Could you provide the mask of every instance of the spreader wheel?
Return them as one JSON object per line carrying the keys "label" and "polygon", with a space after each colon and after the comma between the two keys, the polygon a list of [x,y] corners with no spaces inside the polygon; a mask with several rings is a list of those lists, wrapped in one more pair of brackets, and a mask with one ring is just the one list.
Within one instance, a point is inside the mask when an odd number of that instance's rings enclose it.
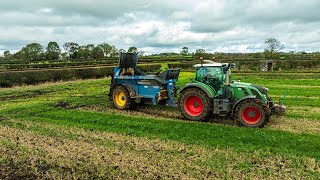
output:
{"label": "spreader wheel", "polygon": [[113,102],[116,107],[121,110],[130,108],[131,103],[131,99],[128,91],[125,87],[121,86],[117,86],[113,89],[112,94]]}
{"label": "spreader wheel", "polygon": [[179,107],[182,114],[186,119],[197,121],[201,121],[206,119],[210,114],[212,110],[212,103],[210,98],[201,90],[197,88],[191,88],[184,90],[181,94],[179,100]]}
{"label": "spreader wheel", "polygon": [[251,128],[263,127],[269,121],[269,117],[266,111],[263,106],[254,99],[248,99],[250,100],[246,100],[237,105],[235,113],[235,115],[237,118],[238,122],[242,125],[246,127],[253,127]]}

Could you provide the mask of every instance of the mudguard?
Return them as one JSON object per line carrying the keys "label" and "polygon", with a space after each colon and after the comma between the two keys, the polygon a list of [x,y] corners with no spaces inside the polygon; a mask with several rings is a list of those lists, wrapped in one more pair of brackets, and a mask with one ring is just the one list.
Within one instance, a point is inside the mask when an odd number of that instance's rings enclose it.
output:
{"label": "mudguard", "polygon": [[186,84],[187,85],[183,87],[180,92],[181,92],[186,89],[189,88],[194,87],[198,88],[202,90],[206,93],[209,98],[213,98],[217,95],[216,94],[215,90],[208,85],[200,82],[194,82],[190,83]]}
{"label": "mudguard", "polygon": [[111,92],[108,94],[110,100],[112,101],[112,90],[118,86],[122,86],[128,90],[129,94],[131,97],[135,95],[135,91],[133,86],[132,85],[122,84],[119,84],[115,85],[111,88],[113,89],[109,91]]}
{"label": "mudguard", "polygon": [[230,114],[233,114],[235,109],[238,104],[244,100],[251,99],[256,99],[256,96],[254,95],[252,96],[246,96],[238,100],[234,105],[232,109],[232,113]]}
{"label": "mudguard", "polygon": [[129,91],[130,97],[137,95],[136,94],[134,87],[134,85],[128,84],[120,84],[123,86]]}

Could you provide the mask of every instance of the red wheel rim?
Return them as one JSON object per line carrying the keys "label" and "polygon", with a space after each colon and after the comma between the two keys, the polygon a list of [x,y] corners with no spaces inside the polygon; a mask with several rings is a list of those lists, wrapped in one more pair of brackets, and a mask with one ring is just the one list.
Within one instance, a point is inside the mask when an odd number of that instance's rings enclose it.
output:
{"label": "red wheel rim", "polygon": [[247,123],[252,125],[256,124],[260,121],[262,116],[260,110],[256,107],[252,106],[248,106],[250,107],[245,108],[242,113],[242,119]]}
{"label": "red wheel rim", "polygon": [[188,96],[184,102],[184,108],[188,115],[189,114],[191,116],[198,116],[203,112],[204,106],[202,101],[199,97],[195,96],[189,96],[189,98]]}

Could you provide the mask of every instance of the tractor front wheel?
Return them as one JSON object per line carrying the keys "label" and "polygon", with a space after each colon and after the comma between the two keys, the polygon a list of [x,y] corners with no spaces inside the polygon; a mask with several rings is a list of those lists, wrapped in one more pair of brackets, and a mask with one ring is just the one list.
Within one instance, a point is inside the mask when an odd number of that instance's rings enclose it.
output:
{"label": "tractor front wheel", "polygon": [[269,122],[269,117],[266,111],[263,106],[255,100],[253,99],[248,99],[250,100],[246,100],[237,105],[235,113],[235,115],[237,119],[240,124],[246,127],[251,127],[253,128],[262,127],[267,124],[268,120]]}
{"label": "tractor front wheel", "polygon": [[179,108],[183,116],[187,119],[195,121],[200,121],[204,120],[209,116],[212,111],[212,102],[210,98],[201,90],[197,88],[191,88],[184,90],[181,94],[179,100]]}
{"label": "tractor front wheel", "polygon": [[113,102],[115,106],[119,109],[123,110],[124,109],[129,109],[131,104],[131,99],[128,91],[125,87],[121,86],[117,86],[113,89],[112,94]]}

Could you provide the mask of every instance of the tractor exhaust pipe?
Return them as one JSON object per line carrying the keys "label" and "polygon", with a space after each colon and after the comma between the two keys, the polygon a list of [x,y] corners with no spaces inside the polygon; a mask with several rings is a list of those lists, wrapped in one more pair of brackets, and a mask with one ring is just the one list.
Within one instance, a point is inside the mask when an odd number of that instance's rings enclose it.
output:
{"label": "tractor exhaust pipe", "polygon": [[229,86],[230,84],[230,71],[227,71],[226,76],[226,85]]}
{"label": "tractor exhaust pipe", "polygon": [[224,70],[225,72],[226,77],[225,84],[227,86],[231,85],[230,84],[230,80],[231,82],[230,77],[230,64],[227,65],[229,66],[223,67],[226,69]]}

